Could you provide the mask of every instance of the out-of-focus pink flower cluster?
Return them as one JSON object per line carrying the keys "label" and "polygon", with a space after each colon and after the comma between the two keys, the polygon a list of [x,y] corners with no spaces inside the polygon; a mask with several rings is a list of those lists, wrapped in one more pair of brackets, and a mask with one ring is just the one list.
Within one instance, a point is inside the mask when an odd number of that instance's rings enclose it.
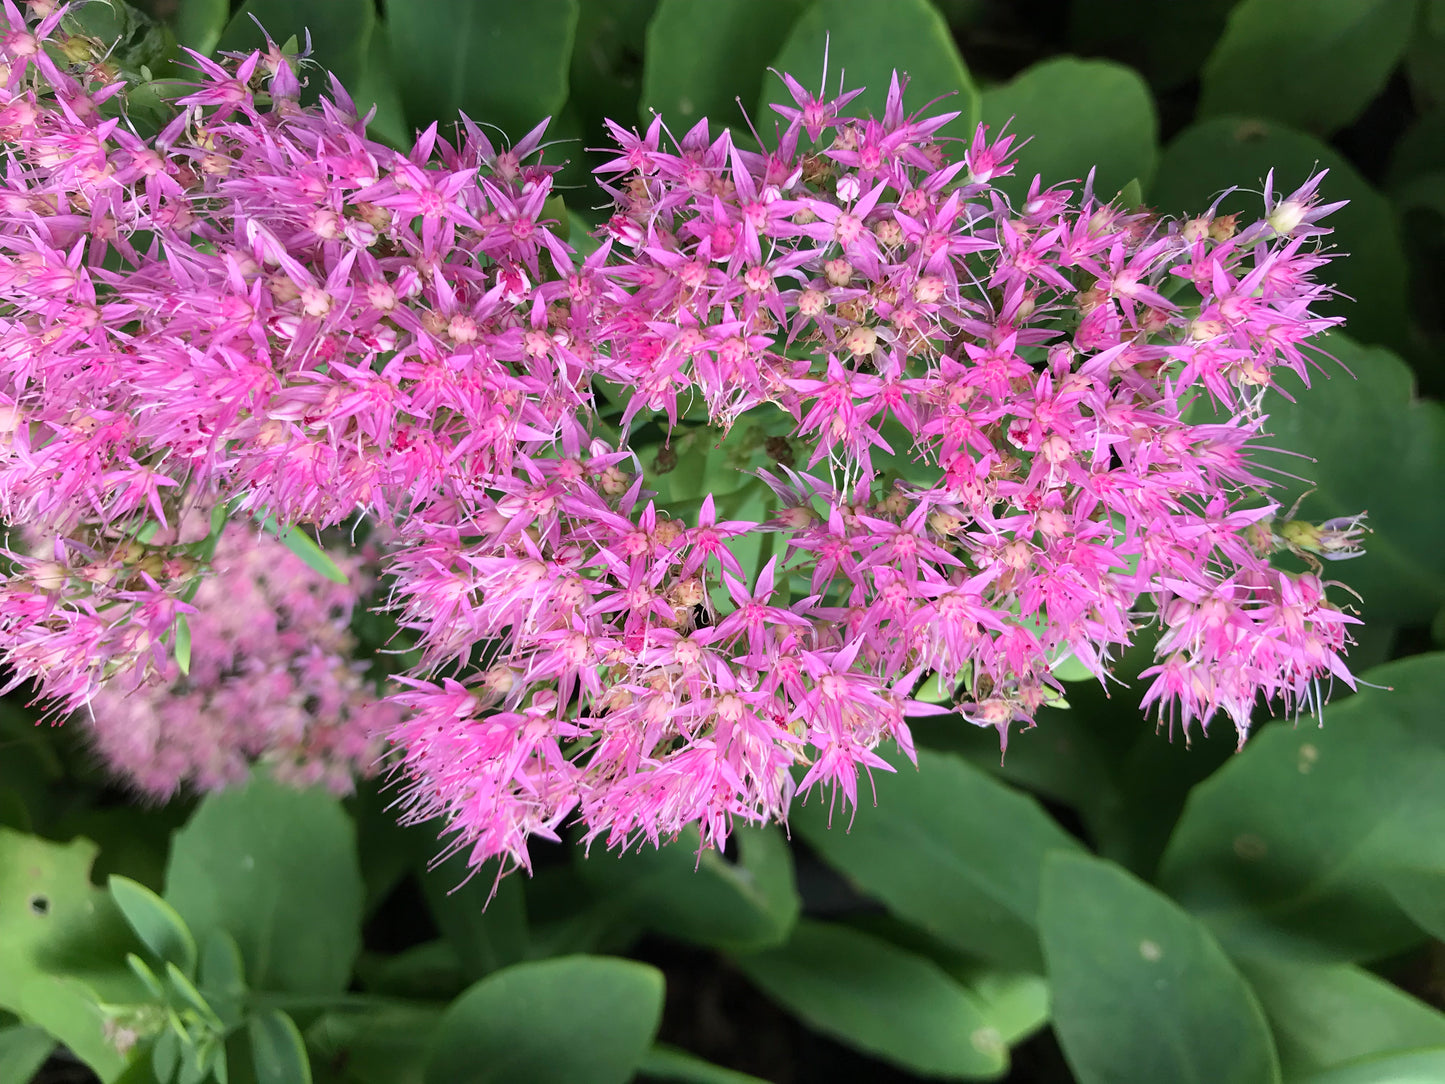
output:
{"label": "out-of-focus pink flower cluster", "polygon": [[86,709],[96,748],[109,766],[151,797],[166,798],[186,783],[207,791],[243,781],[252,762],[265,763],[275,779],[298,785],[323,785],[337,793],[349,793],[355,780],[381,768],[382,734],[399,720],[399,709],[379,698],[364,676],[365,664],[353,661],[354,642],[348,627],[354,607],[371,583],[361,555],[334,555],[348,582],[342,585],[317,574],[273,537],[234,523],[221,535],[212,563],[213,573],[199,585],[189,617],[190,660],[187,674],[171,658],[139,688],[123,693],[103,684]]}
{"label": "out-of-focus pink flower cluster", "polygon": [[[889,738],[911,754],[908,716],[945,710],[913,698],[925,678],[953,691],[963,716],[1006,735],[1058,692],[1055,667],[1070,654],[1102,680],[1123,646],[1157,625],[1158,655],[1146,701],[1187,728],[1223,711],[1243,735],[1261,697],[1294,711],[1339,676],[1350,622],[1317,572],[1273,568],[1284,525],[1248,455],[1263,426],[1259,398],[1280,365],[1306,376],[1305,342],[1336,321],[1319,318],[1319,176],[1282,198],[1267,185],[1263,218],[1244,227],[1219,214],[1167,221],[1067,188],[1033,189],[1015,206],[991,182],[1009,172],[1011,139],[978,134],[954,162],[937,134],[953,114],[907,115],[896,78],[882,118],[854,117],[791,81],[785,128],[758,153],[700,123],[675,144],[613,126],[617,155],[601,169],[619,204],[597,252],[580,264],[544,218],[552,169],[536,163],[542,130],[501,152],[467,119],[451,144],[430,128],[406,154],[373,142],[339,86],[315,108],[299,105],[295,69],[277,50],[220,64],[196,57],[202,80],[171,125],[147,141],[110,113],[120,91],[83,64],[63,71],[42,43],[58,16],[27,30],[8,1],[2,134],[12,150],[1,202],[0,515],[61,538],[46,560],[18,559],[0,594],[0,642],[16,671],[77,706],[103,681],[137,683],[164,666],[173,621],[205,559],[195,546],[133,546],[139,525],[219,508],[323,527],[363,510],[395,529],[391,602],[424,656],[392,701],[409,714],[392,729],[412,818],[445,817],[474,864],[497,855],[526,866],[526,841],[574,818],[608,844],[669,838],[691,823],[718,844],[735,821],[785,817],[796,788],[832,786],[854,802],[859,767],[888,767],[874,750]],[[771,511],[737,520],[737,492],[655,495],[636,450],[669,439],[679,448],[723,440],[767,487]],[[1310,527],[1319,555],[1352,553],[1359,524]],[[1209,422],[1185,420],[1196,399],[1214,402]],[[652,466],[662,472],[679,456],[664,443]],[[743,565],[761,534],[769,561]]]}

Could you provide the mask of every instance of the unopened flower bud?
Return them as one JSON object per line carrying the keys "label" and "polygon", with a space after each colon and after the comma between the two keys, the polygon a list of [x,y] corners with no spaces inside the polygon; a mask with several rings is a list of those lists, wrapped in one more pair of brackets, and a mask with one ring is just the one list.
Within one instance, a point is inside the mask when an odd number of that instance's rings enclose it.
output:
{"label": "unopened flower bud", "polygon": [[395,291],[389,283],[383,280],[377,280],[368,284],[365,293],[367,302],[375,308],[384,312],[389,312],[395,307],[397,300]]}
{"label": "unopened flower bud", "polygon": [[333,298],[326,291],[316,286],[307,285],[300,288],[299,295],[302,305],[303,314],[314,317],[324,316],[332,310]]}
{"label": "unopened flower bud", "polygon": [[828,303],[826,294],[812,288],[803,290],[797,301],[799,313],[807,317],[814,317],[825,310]]}
{"label": "unopened flower bud", "polygon": [[599,487],[603,493],[609,496],[618,496],[626,492],[631,483],[631,476],[615,466],[609,466],[601,474],[598,481]]}
{"label": "unopened flower bud", "polygon": [[946,288],[946,284],[940,276],[932,275],[926,275],[919,278],[913,289],[914,298],[922,304],[934,304],[942,298]]}
{"label": "unopened flower bud", "polygon": [[851,279],[853,272],[853,268],[847,260],[840,258],[836,258],[826,262],[824,266],[825,276],[832,285],[841,287],[847,285]]}
{"label": "unopened flower bud", "polygon": [[1236,233],[1237,214],[1215,217],[1209,225],[1209,237],[1218,242],[1229,240]]}
{"label": "unopened flower bud", "polygon": [[863,326],[857,326],[852,329],[844,339],[844,347],[856,356],[864,356],[871,355],[877,344],[877,334],[871,327]]}
{"label": "unopened flower bud", "polygon": [[478,337],[478,328],[475,320],[467,314],[455,314],[449,321],[447,327],[448,336],[457,344],[468,344],[474,342]]}
{"label": "unopened flower bud", "polygon": [[60,47],[62,53],[70,63],[75,64],[83,63],[93,60],[96,55],[94,44],[86,38],[75,34],[61,40]]}
{"label": "unopened flower bud", "polygon": [[290,278],[284,275],[275,275],[266,283],[274,299],[279,303],[284,304],[297,299],[300,295],[300,290]]}
{"label": "unopened flower bud", "polygon": [[812,524],[817,518],[813,511],[805,506],[799,505],[786,508],[779,512],[776,518],[779,524],[787,529],[800,530]]}

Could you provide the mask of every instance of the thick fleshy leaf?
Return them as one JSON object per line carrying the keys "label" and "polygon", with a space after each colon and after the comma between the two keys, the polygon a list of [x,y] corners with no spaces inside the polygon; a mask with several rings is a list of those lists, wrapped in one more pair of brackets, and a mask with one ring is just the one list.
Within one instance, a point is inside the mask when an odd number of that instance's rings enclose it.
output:
{"label": "thick fleshy leaf", "polygon": [[[1342,581],[1362,597],[1365,620],[1425,624],[1445,602],[1445,501],[1431,498],[1445,473],[1445,409],[1437,402],[1415,398],[1413,374],[1405,363],[1386,349],[1360,346],[1341,334],[1332,334],[1319,342],[1322,350],[1338,359],[1350,372],[1325,359],[1326,378],[1316,378],[1307,390],[1290,374],[1281,383],[1296,401],[1292,403],[1276,392],[1265,397],[1270,438],[1262,443],[1311,457],[1315,462],[1261,453],[1260,460],[1311,481],[1314,489],[1300,505],[1298,515],[1312,522],[1369,511],[1365,555],[1329,567],[1331,577]],[[1288,507],[1302,486],[1282,487],[1277,498]]]}
{"label": "thick fleshy leaf", "polygon": [[655,109],[679,131],[689,128],[699,117],[708,116],[716,126],[742,127],[745,114],[753,113],[756,95],[768,67],[807,4],[807,0],[730,0],[726,4],[710,0],[661,0],[648,26],[641,105],[645,119]]}
{"label": "thick fleshy leaf", "polygon": [[[226,26],[216,47],[223,51],[265,49],[267,34],[278,46],[294,35],[303,47],[309,31],[312,48],[311,59],[336,75],[349,90],[357,86],[364,67],[375,18],[374,0],[245,0]],[[313,95],[329,89],[327,80],[312,70],[308,90]]]}
{"label": "thick fleshy leaf", "polygon": [[323,994],[345,989],[360,942],[362,891],[352,824],[335,798],[319,790],[297,791],[256,775],[246,785],[206,796],[185,828],[176,833],[167,870],[165,895],[202,943],[213,928],[228,931],[241,948],[250,985],[257,990]]}
{"label": "thick fleshy leaf", "polygon": [[1436,1084],[1445,1077],[1445,1045],[1433,1048],[1361,1059],[1302,1078],[1291,1084]]}
{"label": "thick fleshy leaf", "polygon": [[1076,52],[1091,55],[1104,55],[1121,59],[1145,75],[1153,86],[1165,90],[1183,85],[1197,74],[1223,29],[1234,0],[1191,0],[1187,3],[1161,3],[1156,0],[1072,0],[1069,6],[1071,44]]}
{"label": "thick fleshy leaf", "polygon": [[502,0],[389,0],[386,6],[393,68],[409,122],[422,129],[434,121],[451,124],[459,110],[478,122],[498,126],[512,142],[520,139],[544,118],[557,115],[568,97],[568,72],[578,14],[578,0],[530,0],[526,4]]}
{"label": "thick fleshy leaf", "polygon": [[470,980],[464,977],[456,949],[448,941],[440,938],[418,944],[396,953],[380,954],[362,954],[357,963],[357,980],[369,993],[404,998],[448,1000],[463,989]]}
{"label": "thick fleshy leaf", "polygon": [[1192,792],[1161,865],[1160,884],[1204,920],[1233,952],[1340,961],[1378,958],[1417,943],[1422,935],[1390,892],[1384,876],[1398,869],[1445,870],[1445,806],[1438,800],[1445,762],[1439,705],[1445,698],[1445,654],[1417,656],[1369,671],[1363,677],[1374,685],[1327,709],[1325,725],[1272,723],[1251,739],[1245,750]]}
{"label": "thick fleshy leaf", "polygon": [[244,961],[235,939],[223,929],[212,929],[201,948],[196,982],[210,1007],[228,1028],[238,1025],[243,1014],[247,988],[244,971]]}
{"label": "thick fleshy leaf", "polygon": [[1264,115],[1299,128],[1327,134],[1353,121],[1377,95],[1401,58],[1410,35],[1417,0],[1243,0],[1231,11],[1225,32],[1202,70],[1200,115]]}
{"label": "thick fleshy leaf", "polygon": [[251,1015],[248,1026],[253,1066],[258,1084],[310,1084],[312,1078],[305,1043],[294,1021],[283,1010],[271,1009]]}
{"label": "thick fleshy leaf", "polygon": [[0,1028],[0,1084],[30,1084],[33,1076],[46,1061],[56,1046],[55,1040],[42,1028],[17,1025]]}
{"label": "thick fleshy leaf", "polygon": [[418,870],[428,908],[439,930],[455,950],[459,965],[468,981],[480,978],[500,968],[519,961],[527,956],[528,936],[525,897],[521,879],[514,876],[496,884],[496,867],[493,863],[474,871],[469,870],[463,856],[458,855],[434,868]]}
{"label": "thick fleshy leaf", "polygon": [[1032,139],[1019,152],[1015,175],[1000,182],[1011,195],[1024,194],[1036,173],[1047,184],[1084,179],[1092,168],[1097,168],[1094,192],[1107,201],[1134,179],[1147,188],[1158,162],[1158,122],[1150,90],[1141,77],[1131,69],[1114,62],[1061,57],[1037,63],[1008,82],[984,91],[982,98],[982,119],[995,134],[1011,119],[1009,131]]}
{"label": "thick fleshy leaf", "polygon": [[615,958],[574,956],[514,965],[477,982],[448,1008],[433,1038],[424,1077],[427,1084],[506,1084],[523,1080],[539,1084],[623,1084],[630,1079],[650,1047],[660,1019],[664,984],[662,974],[651,966]]}
{"label": "thick fleshy leaf", "polygon": [[178,44],[208,54],[218,43],[227,24],[230,6],[229,0],[181,0],[172,21]]}
{"label": "thick fleshy leaf", "polygon": [[1366,1056],[1445,1044],[1445,1015],[1369,972],[1352,965],[1311,964],[1261,958],[1241,961],[1240,966],[1259,998],[1275,1038],[1283,1070],[1290,1079]]}
{"label": "thick fleshy leaf", "polygon": [[888,942],[904,950],[929,959],[968,991],[978,1002],[988,1023],[1008,1046],[1013,1046],[1046,1025],[1049,1018],[1049,998],[1046,980],[1036,973],[996,967],[980,961],[977,957],[952,947],[912,924],[880,911],[851,914],[844,922],[848,927]]}
{"label": "thick fleshy leaf", "polygon": [[1040,929],[1052,995],[1053,1026],[1079,1084],[1126,1084],[1162,1081],[1268,1084],[1279,1080],[1279,1068],[1267,1024],[1254,994],[1206,928],[1168,899],[1112,863],[1079,854],[1054,853],[1046,859],[1040,905]]}
{"label": "thick fleshy leaf", "polygon": [[1418,116],[1395,143],[1392,149],[1385,188],[1392,194],[1415,178],[1445,172],[1445,107],[1439,107]]}
{"label": "thick fleshy leaf", "polygon": [[599,852],[579,859],[579,872],[613,905],[643,925],[673,937],[731,951],[749,951],[779,944],[787,938],[801,906],[794,884],[791,854],[778,827],[740,827],[732,834],[741,852],[737,863],[730,862],[711,849],[699,854],[696,830],[685,831],[678,840],[657,850],[648,848],[619,855]]}
{"label": "thick fleshy leaf", "polygon": [[109,893],[92,885],[89,874],[96,855],[95,846],[83,838],[64,845],[0,828],[0,1007],[60,1040],[104,1081],[117,1077],[125,1066],[123,1057],[106,1037],[101,1003],[143,1002],[148,996],[124,963],[126,954],[141,948]]}
{"label": "thick fleshy leaf", "polygon": [[1388,202],[1337,152],[1310,135],[1264,120],[1215,117],[1192,126],[1174,138],[1165,149],[1147,199],[1162,213],[1173,215],[1196,213],[1208,207],[1218,193],[1234,185],[1254,190],[1235,192],[1221,204],[1221,213],[1244,212],[1246,222],[1264,213],[1258,193],[1268,171],[1275,170],[1275,193],[1285,196],[1320,168],[1331,171],[1321,186],[1322,199],[1351,201],[1327,220],[1334,232],[1328,240],[1339,252],[1348,254],[1320,272],[1321,279],[1334,282],[1343,296],[1321,306],[1321,311],[1347,316],[1352,337],[1402,348],[1408,343],[1404,252],[1394,214]]}
{"label": "thick fleshy leaf", "polygon": [[848,927],[806,920],[800,922],[785,946],[735,959],[736,966],[767,994],[816,1029],[854,1047],[919,1073],[950,1077],[977,1077],[1001,1074],[1009,1065],[1004,1037],[989,1023],[983,1004],[930,960]]}
{"label": "thick fleshy leaf", "polygon": [[378,25],[373,29],[363,72],[357,86],[350,91],[358,111],[363,116],[374,107],[375,113],[368,125],[368,136],[384,141],[397,148],[408,149],[415,133],[407,124],[393,69],[389,34],[384,26]]}
{"label": "thick fleshy leaf", "polygon": [[370,1011],[336,1011],[325,1013],[307,1028],[306,1042],[317,1058],[317,1063],[346,1064],[346,1079],[357,1084],[423,1084],[425,1060],[431,1039],[443,1016],[442,1008],[399,1001]]}
{"label": "thick fleshy leaf", "polygon": [[664,1044],[659,1044],[650,1049],[639,1066],[638,1073],[640,1079],[671,1082],[675,1084],[767,1084],[760,1078],[713,1064],[687,1052]]}
{"label": "thick fleshy leaf", "polygon": [[603,118],[613,119],[625,125],[637,115],[646,59],[646,37],[648,25],[657,6],[657,0],[587,0],[580,4],[569,74],[569,104],[577,107],[588,134],[604,132]]}
{"label": "thick fleshy leaf", "polygon": [[949,944],[1001,964],[1037,969],[1040,961],[1035,925],[1043,854],[1054,849],[1075,849],[1078,845],[1031,798],[1000,783],[955,756],[919,750],[919,769],[903,761],[896,773],[873,772],[876,805],[859,808],[848,823],[836,816],[830,828],[827,803],[816,798],[791,812],[790,824],[810,846],[865,893],[883,902],[895,914],[919,926]]}
{"label": "thick fleshy leaf", "polygon": [[1423,108],[1445,106],[1445,27],[1437,27],[1434,20],[1420,19],[1411,38],[1405,55],[1405,70],[1414,100]]}
{"label": "thick fleshy leaf", "polygon": [[[826,45],[828,94],[837,93],[839,72],[845,73],[845,88],[867,87],[867,92],[849,104],[850,111],[881,116],[894,69],[910,78],[904,107],[914,111],[936,97],[949,96],[934,109],[961,112],[943,133],[970,137],[979,113],[979,95],[944,20],[928,0],[893,0],[885,5],[869,0],[818,0],[799,18],[771,65],[776,72],[789,74],[813,95],[824,89],[824,58]],[[770,73],[764,77],[758,113],[761,131],[771,132],[780,118],[767,106],[771,103],[794,105],[779,77]]]}
{"label": "thick fleshy leaf", "polygon": [[176,964],[188,976],[193,974],[197,959],[196,942],[180,916],[171,905],[147,887],[125,877],[110,876],[108,886],[112,897],[135,933],[157,959]]}
{"label": "thick fleshy leaf", "polygon": [[1398,867],[1386,871],[1382,876],[1382,883],[1401,910],[1422,930],[1437,940],[1445,940],[1445,867],[1421,868]]}

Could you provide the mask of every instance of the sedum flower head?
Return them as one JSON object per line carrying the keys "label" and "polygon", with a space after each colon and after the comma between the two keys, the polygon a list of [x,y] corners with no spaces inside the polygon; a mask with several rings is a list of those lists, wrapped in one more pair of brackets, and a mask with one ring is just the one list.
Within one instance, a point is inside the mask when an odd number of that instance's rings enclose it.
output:
{"label": "sedum flower head", "polygon": [[349,793],[355,777],[371,775],[381,767],[381,735],[397,721],[398,709],[378,698],[350,656],[354,645],[347,625],[369,578],[360,557],[339,556],[339,567],[349,574],[345,585],[329,581],[308,567],[275,538],[234,524],[219,538],[211,576],[199,585],[188,620],[190,655],[186,674],[171,657],[139,689],[124,691],[103,684],[84,710],[96,749],[112,770],[150,797],[165,798],[186,784],[207,791],[244,780],[251,763],[265,763],[276,779],[297,785],[323,785],[337,793]]}
{"label": "sedum flower head", "polygon": [[[906,113],[896,76],[882,118],[849,115],[852,92],[828,101],[785,79],[796,100],[758,152],[702,121],[674,140],[659,117],[642,133],[611,125],[616,153],[598,172],[617,203],[595,253],[581,262],[552,229],[542,128],[501,150],[465,117],[451,141],[434,125],[404,152],[374,142],[342,88],[303,108],[296,73],[278,52],[197,63],[197,83],[159,134],[143,137],[125,116],[121,89],[22,40],[37,33],[9,6],[0,130],[10,147],[0,220],[0,516],[57,538],[54,560],[15,559],[0,637],[15,670],[75,705],[120,673],[135,687],[165,672],[169,637],[199,568],[180,542],[133,561],[130,539],[196,511],[326,527],[363,511],[394,530],[389,603],[422,655],[389,702],[407,713],[389,729],[411,818],[444,817],[470,860],[527,864],[527,840],[579,821],[588,840],[661,842],[693,823],[716,845],[736,822],[785,817],[796,792],[825,786],[856,802],[859,770],[888,769],[876,749],[890,739],[910,755],[909,717],[946,710],[914,698],[921,681],[955,690],[959,713],[1006,736],[1059,694],[1056,666],[1070,655],[1102,680],[1136,637],[1158,638],[1145,702],[1187,730],[1224,714],[1243,737],[1261,699],[1297,711],[1344,667],[1349,624],[1317,572],[1275,568],[1278,508],[1250,459],[1264,426],[1259,400],[1281,366],[1308,377],[1307,342],[1337,321],[1315,315],[1324,261],[1318,175],[1245,226],[1212,212],[1180,222],[1099,200],[1090,183],[1031,188],[1014,204],[993,183],[1010,172],[1012,139],[979,129],[965,150],[939,141],[950,114]],[[675,479],[714,448],[736,472],[732,492],[693,492]],[[1326,525],[1340,556],[1359,531]],[[1199,399],[1215,406],[1207,422],[1185,413]]]}

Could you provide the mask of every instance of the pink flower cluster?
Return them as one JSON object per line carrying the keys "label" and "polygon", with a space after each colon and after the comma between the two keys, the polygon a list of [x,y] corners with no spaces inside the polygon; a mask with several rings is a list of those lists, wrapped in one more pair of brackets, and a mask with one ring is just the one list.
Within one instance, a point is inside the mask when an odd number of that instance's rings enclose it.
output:
{"label": "pink flower cluster", "polygon": [[[424,655],[392,702],[408,712],[391,730],[412,818],[443,817],[474,864],[496,856],[526,866],[527,840],[579,819],[588,839],[661,841],[693,823],[719,844],[735,820],[784,819],[795,791],[830,785],[855,802],[859,767],[888,767],[874,750],[887,739],[911,753],[907,717],[946,709],[914,699],[925,678],[953,691],[958,712],[1004,736],[1059,692],[1055,669],[1070,655],[1103,681],[1122,647],[1158,628],[1148,701],[1187,727],[1224,711],[1243,735],[1261,697],[1295,710],[1343,667],[1349,622],[1317,572],[1275,569],[1283,524],[1248,456],[1264,422],[1258,404],[1278,365],[1306,375],[1305,342],[1335,321],[1316,317],[1320,177],[1285,198],[1266,190],[1264,218],[1243,228],[1214,212],[1175,222],[1038,182],[1016,207],[990,182],[1008,172],[1011,139],[978,134],[955,162],[937,135],[952,114],[906,115],[896,78],[881,119],[845,115],[850,98],[816,98],[791,80],[785,128],[758,153],[701,123],[666,147],[660,119],[641,135],[613,126],[618,154],[600,170],[618,202],[600,249],[581,263],[551,227],[541,129],[500,151],[465,117],[453,143],[432,127],[404,154],[374,142],[339,85],[315,108],[299,105],[296,69],[278,50],[218,63],[195,57],[201,81],[162,132],[145,139],[126,120],[123,89],[86,61],[62,69],[44,43],[59,14],[30,29],[7,0],[0,132],[11,149],[0,204],[0,517],[59,538],[45,560],[18,557],[0,589],[0,643],[15,671],[75,707],[105,682],[138,684],[164,668],[174,626],[219,534],[186,546],[136,540],[189,514],[253,515],[324,528],[362,511],[395,530],[390,603]],[[766,488],[771,510],[738,520],[738,492],[684,492],[665,472],[713,442]],[[1358,524],[1332,528],[1329,557],[1352,553]],[[1201,398],[1217,408],[1207,423],[1185,417]]]}
{"label": "pink flower cluster", "polygon": [[337,566],[348,574],[345,585],[330,581],[311,569],[273,537],[234,523],[222,533],[211,564],[214,572],[199,585],[189,617],[190,659],[186,674],[172,658],[140,688],[126,693],[103,684],[86,709],[95,747],[109,767],[150,797],[166,798],[186,784],[206,791],[243,781],[251,764],[265,763],[274,779],[300,786],[322,785],[339,794],[350,793],[355,778],[371,775],[381,767],[382,734],[399,720],[399,709],[379,698],[364,677],[365,664],[351,661],[355,645],[348,628],[354,607],[370,582],[361,555],[337,555]]}

